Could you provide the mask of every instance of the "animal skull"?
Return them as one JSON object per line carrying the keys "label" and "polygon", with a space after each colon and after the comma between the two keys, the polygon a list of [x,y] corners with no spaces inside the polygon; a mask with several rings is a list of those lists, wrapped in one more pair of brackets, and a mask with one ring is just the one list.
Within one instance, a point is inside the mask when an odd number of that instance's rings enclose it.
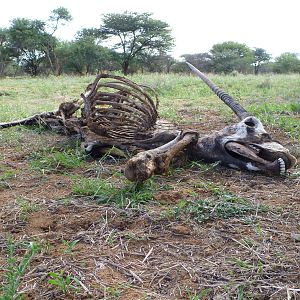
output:
{"label": "animal skull", "polygon": [[289,151],[278,142],[273,140],[271,136],[266,132],[261,122],[255,117],[251,116],[246,118],[238,123],[227,127],[222,130],[211,135],[200,138],[191,151],[191,158],[196,159],[203,160],[207,162],[213,162],[220,161],[222,165],[232,168],[253,171],[258,171],[270,174],[283,174],[296,163],[296,159],[289,153]]}
{"label": "animal skull", "polygon": [[273,140],[270,134],[268,134],[261,122],[258,118],[251,116],[248,112],[232,99],[232,97],[217,87],[203,74],[188,62],[189,67],[218,95],[220,99],[232,109],[241,120],[239,123],[229,126],[218,132],[198,139],[198,143],[193,148],[190,155],[192,159],[201,159],[208,162],[213,162],[220,161],[222,165],[232,168],[253,171],[258,171],[269,174],[284,174],[286,170],[292,167],[296,164],[296,158],[290,154],[288,149],[287,149],[277,141]]}

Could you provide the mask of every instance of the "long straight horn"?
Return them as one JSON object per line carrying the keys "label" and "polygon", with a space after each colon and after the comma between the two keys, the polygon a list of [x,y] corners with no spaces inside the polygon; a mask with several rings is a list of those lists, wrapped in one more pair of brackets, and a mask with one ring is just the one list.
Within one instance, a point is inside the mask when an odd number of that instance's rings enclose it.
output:
{"label": "long straight horn", "polygon": [[228,105],[239,118],[241,120],[245,119],[247,117],[251,115],[238,103],[228,94],[221,89],[213,83],[201,72],[191,64],[187,62],[186,61],[187,64],[194,73],[203,80],[216,95],[227,105]]}

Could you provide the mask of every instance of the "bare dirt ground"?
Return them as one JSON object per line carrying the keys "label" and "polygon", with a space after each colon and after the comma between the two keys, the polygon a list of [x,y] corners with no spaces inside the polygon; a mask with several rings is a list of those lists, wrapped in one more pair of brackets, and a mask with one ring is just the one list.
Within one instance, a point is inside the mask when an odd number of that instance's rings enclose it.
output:
{"label": "bare dirt ground", "polygon": [[[41,250],[33,258],[19,288],[25,299],[261,299],[300,299],[300,176],[270,177],[253,173],[230,170],[219,166],[191,165],[173,169],[170,173],[153,179],[156,186],[153,201],[135,206],[122,207],[98,204],[96,200],[85,197],[74,197],[72,190],[72,176],[65,172],[44,173],[31,170],[29,159],[31,153],[43,147],[55,146],[67,138],[46,132],[36,134],[24,132],[23,138],[10,145],[0,145],[2,157],[0,168],[1,172],[12,170],[14,176],[1,180],[0,193],[0,276],[2,284],[6,283],[8,238],[12,237],[16,244],[16,257],[19,262],[24,255],[24,243],[34,241],[41,245]],[[254,212],[229,217],[216,215],[217,204],[204,221],[199,221],[195,212],[187,212],[182,205],[182,200],[192,201],[226,197],[233,194],[240,199],[245,199],[258,209]],[[60,274],[63,270],[63,277],[69,275],[77,278],[77,290],[70,288],[65,292],[49,282],[49,272]],[[219,114],[211,113],[207,120],[197,126],[201,134],[225,127],[226,123]],[[70,172],[85,178],[95,177],[95,162],[88,161],[82,166]],[[122,161],[102,163],[102,168],[108,174],[122,169]],[[280,130],[271,130],[272,134],[285,145],[298,147]],[[72,249],[65,241],[77,241]],[[299,169],[292,169],[293,174],[299,174]],[[179,113],[186,116],[184,111]]]}

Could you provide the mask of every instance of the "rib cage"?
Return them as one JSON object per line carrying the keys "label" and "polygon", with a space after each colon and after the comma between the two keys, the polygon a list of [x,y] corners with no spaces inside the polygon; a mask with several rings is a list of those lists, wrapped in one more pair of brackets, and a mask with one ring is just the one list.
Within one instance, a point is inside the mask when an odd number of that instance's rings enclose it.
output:
{"label": "rib cage", "polygon": [[[93,83],[88,86],[85,93],[81,95],[84,101],[84,106],[82,110],[82,118],[86,120],[88,128],[95,133],[104,137],[107,139],[120,140],[130,143],[136,140],[144,139],[151,136],[158,117],[157,109],[158,105],[158,98],[156,94],[150,87],[140,86],[129,80],[123,77],[107,74],[99,74]],[[112,81],[105,80],[110,78]]]}

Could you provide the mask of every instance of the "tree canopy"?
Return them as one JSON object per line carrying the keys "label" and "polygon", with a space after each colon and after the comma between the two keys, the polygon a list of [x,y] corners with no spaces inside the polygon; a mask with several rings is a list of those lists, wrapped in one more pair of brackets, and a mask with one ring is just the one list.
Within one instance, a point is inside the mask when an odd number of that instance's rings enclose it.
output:
{"label": "tree canopy", "polygon": [[62,24],[60,25],[65,25],[65,22],[70,22],[72,19],[72,17],[67,9],[63,7],[59,7],[51,11],[51,13],[49,17],[49,28],[50,26],[53,30],[52,35],[55,33],[58,28],[60,22]]}
{"label": "tree canopy", "polygon": [[[38,75],[42,70],[42,68],[47,69],[49,66],[53,73],[55,73],[57,66],[56,56],[54,51],[58,43],[58,41],[54,34],[60,23],[70,21],[72,18],[67,9],[60,7],[51,12],[48,22],[40,20],[32,20],[24,18],[16,18],[11,21],[11,26],[6,30],[7,38],[7,47],[11,54],[11,58],[14,58],[23,69],[27,73],[34,76]],[[52,32],[50,32],[46,29],[50,27]]]}
{"label": "tree canopy", "polygon": [[5,70],[9,64],[12,60],[12,51],[10,47],[8,45],[8,38],[9,38],[8,34],[8,30],[4,28],[0,28],[0,76],[3,75]]}
{"label": "tree canopy", "polygon": [[212,70],[213,65],[212,60],[212,56],[210,53],[204,52],[206,53],[188,54],[181,55],[184,59],[192,64],[197,68],[203,72],[211,72]]}
{"label": "tree canopy", "polygon": [[51,39],[53,42],[52,36],[45,31],[45,22],[38,20],[32,20],[21,18],[19,18],[12,20],[11,26],[8,30],[9,42],[10,49],[12,50],[13,55],[28,73],[32,75],[38,75],[40,65],[44,62],[46,46]]}
{"label": "tree canopy", "polygon": [[285,52],[287,53],[282,53],[280,56],[275,59],[274,70],[277,73],[299,73],[300,71],[300,61],[297,54],[295,53]]}
{"label": "tree canopy", "polygon": [[254,52],[253,50],[254,60],[254,64],[253,62],[254,68],[254,74],[256,75],[258,74],[260,70],[262,65],[267,62],[270,61],[271,57],[271,55],[267,53],[265,49],[261,48],[255,48]]}
{"label": "tree canopy", "polygon": [[[59,72],[70,73],[76,73],[81,75],[85,74],[89,74],[96,73],[100,70],[113,70],[117,64],[120,60],[117,54],[112,50],[107,48],[100,45],[95,44],[95,41],[92,37],[87,36],[79,38],[74,41],[70,42],[62,43],[56,50],[56,56],[59,63]],[[119,67],[121,65],[119,62]]]}
{"label": "tree canopy", "polygon": [[247,73],[251,67],[251,63],[254,63],[253,53],[251,49],[247,45],[238,43],[232,41],[228,41],[222,43],[213,45],[213,46],[210,52],[212,56],[212,66],[214,71],[218,73],[230,73],[233,71],[237,71],[243,73]]}

